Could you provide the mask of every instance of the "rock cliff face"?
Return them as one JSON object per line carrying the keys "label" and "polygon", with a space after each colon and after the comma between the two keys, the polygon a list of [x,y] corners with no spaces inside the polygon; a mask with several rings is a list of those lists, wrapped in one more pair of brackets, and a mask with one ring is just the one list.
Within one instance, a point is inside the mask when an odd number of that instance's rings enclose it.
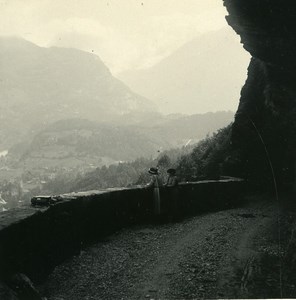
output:
{"label": "rock cliff face", "polygon": [[263,182],[273,181],[272,168],[276,179],[280,185],[286,183],[295,183],[296,139],[296,74],[295,70],[296,64],[296,2],[287,0],[283,1],[273,0],[223,0],[229,14],[226,18],[230,26],[240,35],[243,46],[252,56],[248,71],[248,78],[241,92],[241,97],[233,128],[233,145],[239,150],[246,176],[258,182],[265,178]]}

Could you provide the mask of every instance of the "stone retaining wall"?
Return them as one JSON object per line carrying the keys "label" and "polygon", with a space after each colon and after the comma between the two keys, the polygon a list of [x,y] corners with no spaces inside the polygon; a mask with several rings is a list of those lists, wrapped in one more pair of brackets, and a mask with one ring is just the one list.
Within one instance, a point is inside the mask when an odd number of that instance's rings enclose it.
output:
{"label": "stone retaining wall", "polygon": [[[40,282],[50,273],[53,268],[68,257],[79,253],[81,248],[90,243],[97,241],[101,238],[123,227],[135,224],[154,222],[155,218],[153,211],[153,190],[148,188],[139,187],[126,189],[115,189],[104,191],[94,191],[61,195],[62,201],[46,208],[36,208],[30,207],[23,209],[14,209],[0,214],[0,279],[5,280],[17,273],[27,274],[34,282]],[[242,203],[241,193],[244,185],[242,180],[232,180],[210,181],[180,184],[173,193],[176,200],[179,217],[236,206]],[[163,214],[160,219],[165,217],[171,208],[172,188],[161,188],[162,210]]]}

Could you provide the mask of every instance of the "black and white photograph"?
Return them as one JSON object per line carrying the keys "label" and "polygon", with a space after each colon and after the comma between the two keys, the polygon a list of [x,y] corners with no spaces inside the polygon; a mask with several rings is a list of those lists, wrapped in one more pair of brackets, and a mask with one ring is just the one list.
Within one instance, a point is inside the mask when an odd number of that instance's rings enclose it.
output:
{"label": "black and white photograph", "polygon": [[0,0],[0,300],[102,300],[285,299],[296,299],[296,0]]}

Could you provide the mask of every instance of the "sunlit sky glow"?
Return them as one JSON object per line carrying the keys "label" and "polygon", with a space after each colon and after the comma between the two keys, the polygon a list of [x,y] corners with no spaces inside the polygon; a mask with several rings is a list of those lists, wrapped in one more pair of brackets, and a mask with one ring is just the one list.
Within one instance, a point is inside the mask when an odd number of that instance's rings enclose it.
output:
{"label": "sunlit sky glow", "polygon": [[101,57],[114,74],[129,69],[145,68],[154,64],[171,53],[183,44],[199,35],[228,26],[225,20],[226,10],[223,6],[223,0],[105,0],[0,0],[0,34],[20,36],[41,46],[53,46],[72,47],[95,53]]}

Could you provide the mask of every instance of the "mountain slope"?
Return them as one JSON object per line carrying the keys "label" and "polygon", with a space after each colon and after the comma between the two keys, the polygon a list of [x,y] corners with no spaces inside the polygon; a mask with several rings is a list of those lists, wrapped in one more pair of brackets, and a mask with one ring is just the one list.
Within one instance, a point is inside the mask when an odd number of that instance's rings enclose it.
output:
{"label": "mountain slope", "polygon": [[163,117],[154,122],[148,123],[145,121],[136,125],[124,126],[98,123],[82,119],[74,119],[62,120],[52,123],[35,135],[31,141],[22,144],[18,144],[10,149],[8,156],[9,160],[13,165],[18,166],[25,165],[30,168],[38,169],[49,168],[59,169],[64,167],[70,169],[79,167],[86,168],[91,165],[98,166],[106,165],[120,161],[131,161],[141,157],[154,157],[158,155],[160,151],[194,143],[220,128],[229,124],[233,119],[233,113],[229,112],[219,112],[217,113],[209,113],[202,115],[185,116],[175,118]]}
{"label": "mountain slope", "polygon": [[0,135],[1,139],[0,146],[10,145],[23,134],[26,130],[59,120],[76,117],[102,121],[111,120],[125,114],[133,112],[149,112],[154,111],[155,107],[150,101],[134,93],[120,81],[113,76],[98,56],[74,49],[58,48],[42,48],[22,39],[9,37],[0,37]]}
{"label": "mountain slope", "polygon": [[[140,156],[150,156],[157,152],[159,145],[157,142],[142,135],[129,128],[97,123],[81,119],[71,119],[58,121],[50,125],[35,136],[31,142],[24,146],[22,150],[20,145],[11,149],[8,157],[14,160],[19,157],[18,162],[31,166],[36,169],[45,167],[58,169],[64,167],[70,169],[80,167],[87,169],[91,165],[100,166],[106,164],[114,163],[119,161],[132,160]],[[165,145],[164,141],[161,145]]]}
{"label": "mountain slope", "polygon": [[238,102],[241,87],[244,83],[246,76],[246,68],[249,61],[249,57],[242,48],[239,41],[229,29],[223,29],[219,31],[200,36],[188,43],[156,65],[148,69],[135,71],[130,71],[119,74],[119,78],[135,91],[140,94],[150,99],[155,100],[163,113],[185,113],[189,114],[223,110],[235,110]]}
{"label": "mountain slope", "polygon": [[136,132],[146,136],[151,139],[157,140],[160,145],[165,141],[171,148],[178,147],[194,143],[206,137],[206,135],[210,134],[221,128],[226,126],[234,120],[234,113],[230,111],[227,112],[223,111],[214,113],[210,112],[205,114],[197,114],[188,116],[186,115],[169,115],[149,123],[146,122],[140,123],[133,127]]}

